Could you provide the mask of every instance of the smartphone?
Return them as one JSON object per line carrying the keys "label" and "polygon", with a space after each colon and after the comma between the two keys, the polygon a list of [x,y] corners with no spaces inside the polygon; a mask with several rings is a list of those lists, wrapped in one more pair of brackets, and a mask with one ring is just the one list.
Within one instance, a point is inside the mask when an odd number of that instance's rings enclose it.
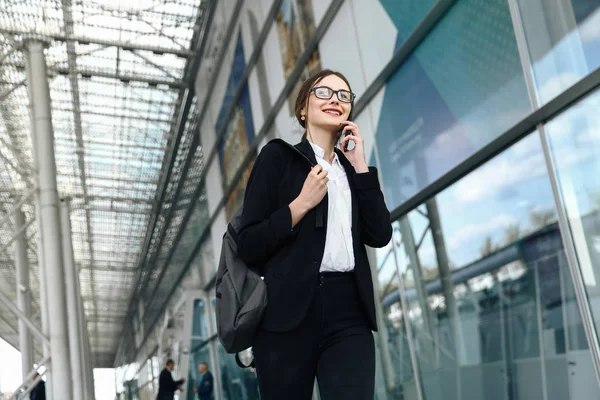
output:
{"label": "smartphone", "polygon": [[[349,140],[345,145],[343,149],[344,152],[346,152],[349,150],[349,146],[350,142],[352,142],[354,146],[354,142],[351,140]],[[339,130],[339,136],[341,137],[343,130],[346,127],[344,126],[343,128]],[[347,131],[344,136],[348,136],[352,134],[352,132],[351,131]],[[351,121],[351,119],[348,119],[348,121]]]}
{"label": "smartphone", "polygon": [[[347,141],[344,147],[344,152],[347,152],[349,148],[349,143],[350,145],[351,141],[354,146],[354,142],[352,140],[348,140],[350,141]],[[347,131],[345,135],[346,136],[348,136],[352,134],[352,132],[351,131]]]}

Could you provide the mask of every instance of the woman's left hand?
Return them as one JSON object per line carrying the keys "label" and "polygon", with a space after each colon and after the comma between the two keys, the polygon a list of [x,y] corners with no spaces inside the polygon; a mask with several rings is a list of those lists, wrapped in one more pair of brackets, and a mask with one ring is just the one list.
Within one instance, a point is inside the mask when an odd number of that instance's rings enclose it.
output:
{"label": "woman's left hand", "polygon": [[[368,172],[368,167],[365,159],[364,142],[359,129],[358,125],[351,121],[345,121],[341,123],[344,127],[342,133],[341,149],[354,167],[357,173],[361,173]],[[350,150],[344,151],[345,146],[350,140],[354,141],[354,147]],[[347,136],[344,135],[349,132],[351,133]]]}

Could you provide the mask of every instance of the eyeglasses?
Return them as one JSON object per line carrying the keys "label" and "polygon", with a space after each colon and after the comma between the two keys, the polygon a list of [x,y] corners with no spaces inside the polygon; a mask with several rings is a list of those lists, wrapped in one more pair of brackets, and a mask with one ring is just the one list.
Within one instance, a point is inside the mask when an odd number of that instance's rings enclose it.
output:
{"label": "eyeglasses", "polygon": [[315,87],[310,90],[314,93],[317,98],[327,100],[331,99],[334,93],[336,94],[339,101],[346,103],[352,103],[356,95],[348,90],[334,90],[326,86],[322,86],[318,87]]}

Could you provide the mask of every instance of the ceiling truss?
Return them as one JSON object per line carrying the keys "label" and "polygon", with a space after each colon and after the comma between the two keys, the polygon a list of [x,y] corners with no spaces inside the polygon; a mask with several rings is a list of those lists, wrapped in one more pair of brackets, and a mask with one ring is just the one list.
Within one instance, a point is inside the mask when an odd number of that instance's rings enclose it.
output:
{"label": "ceiling truss", "polygon": [[[198,25],[202,18],[204,0],[147,0],[141,6],[103,0],[81,2],[69,0],[31,0],[27,2],[0,0],[0,217],[8,223],[0,225],[0,274],[2,286],[14,301],[15,267],[11,240],[15,233],[14,220],[9,214],[12,206],[20,205],[29,223],[23,229],[28,240],[34,320],[39,324],[39,271],[37,265],[35,210],[32,197],[18,204],[18,200],[35,186],[35,175],[23,41],[31,38],[47,42],[46,59],[51,97],[59,196],[70,199],[73,249],[80,279],[95,367],[109,367],[113,364],[138,269],[151,211],[156,205],[156,193],[163,174],[166,157],[174,142],[172,136],[181,122],[183,92],[190,87],[189,67],[197,54],[193,42],[198,36]],[[7,310],[0,308],[0,336],[18,347],[18,337]]]}

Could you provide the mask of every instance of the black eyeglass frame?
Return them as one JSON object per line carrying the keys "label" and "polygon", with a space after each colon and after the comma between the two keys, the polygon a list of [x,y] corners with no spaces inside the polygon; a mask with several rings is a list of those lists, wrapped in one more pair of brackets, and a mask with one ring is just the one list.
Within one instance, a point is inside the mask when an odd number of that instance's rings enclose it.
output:
{"label": "black eyeglass frame", "polygon": [[[332,98],[334,94],[336,95],[339,101],[348,104],[352,104],[357,96],[354,93],[344,89],[337,90],[333,90],[333,89],[327,86],[316,86],[318,87],[313,87],[311,90],[317,98],[321,99],[328,100]],[[326,98],[317,96],[316,91],[318,89],[323,89],[323,88],[327,89],[331,92],[331,96],[330,96]],[[349,102],[341,99],[339,93],[340,92],[346,92],[350,94],[351,98]]]}

